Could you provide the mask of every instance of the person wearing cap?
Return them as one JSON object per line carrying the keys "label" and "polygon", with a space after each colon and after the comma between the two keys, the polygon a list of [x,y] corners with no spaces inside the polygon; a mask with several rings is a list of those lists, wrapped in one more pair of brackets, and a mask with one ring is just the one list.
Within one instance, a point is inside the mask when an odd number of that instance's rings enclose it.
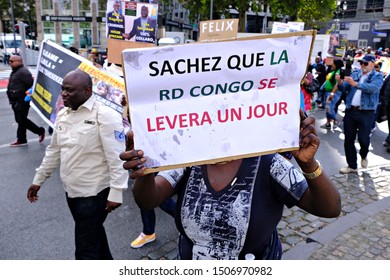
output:
{"label": "person wearing cap", "polygon": [[368,54],[359,60],[362,69],[354,71],[350,76],[346,76],[342,80],[339,74],[335,77],[338,81],[338,90],[346,92],[346,107],[344,119],[344,132],[345,136],[344,145],[345,154],[348,166],[340,169],[341,174],[357,173],[358,169],[357,162],[357,152],[355,146],[356,135],[360,146],[361,167],[366,168],[368,164],[367,156],[369,151],[370,141],[370,136],[372,125],[375,120],[375,114],[379,99],[379,92],[383,83],[383,78],[381,74],[374,69],[376,59],[374,55]]}
{"label": "person wearing cap", "polygon": [[95,67],[102,68],[102,67],[99,60],[99,53],[98,49],[94,48],[92,48],[90,53],[88,57],[88,61],[89,60],[93,63]]}

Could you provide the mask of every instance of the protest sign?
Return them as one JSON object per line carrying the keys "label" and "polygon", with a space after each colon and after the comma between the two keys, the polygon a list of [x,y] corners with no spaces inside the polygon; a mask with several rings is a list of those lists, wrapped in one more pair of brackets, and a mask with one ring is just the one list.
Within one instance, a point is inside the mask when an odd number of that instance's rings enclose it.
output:
{"label": "protest sign", "polygon": [[305,73],[314,37],[315,31],[298,32],[247,38],[242,40],[136,49],[129,49],[122,52],[123,58],[126,88],[129,101],[135,148],[143,150],[148,158],[146,165],[150,172],[195,164],[215,162],[237,158],[241,158],[278,151],[285,151],[299,148],[299,131],[300,83]]}
{"label": "protest sign", "polygon": [[158,9],[158,1],[147,1],[146,3],[143,1],[131,1],[107,0],[106,22],[107,38],[123,40],[129,40],[135,42],[151,43],[154,44],[156,40]]}
{"label": "protest sign", "polygon": [[344,57],[346,49],[347,44],[347,40],[345,36],[344,36],[338,32],[331,32],[330,35],[329,41],[328,56],[336,57],[340,58],[340,59]]}
{"label": "protest sign", "polygon": [[234,39],[237,37],[238,29],[238,25],[239,19],[219,19],[221,20],[200,21],[200,33],[199,40],[200,42],[209,41],[214,41],[230,39]]}
{"label": "protest sign", "polygon": [[[97,68],[88,60],[64,48],[49,40],[44,40],[41,45],[36,77],[34,81],[33,92],[31,105],[38,113],[46,123],[53,127],[58,111],[63,108],[63,104],[61,96],[61,87],[63,79],[67,73],[78,68],[89,74],[92,78],[93,84],[93,91],[98,101],[103,103],[113,109],[122,114],[123,109],[121,104],[121,100],[125,93],[125,87],[123,79],[112,75]],[[124,117],[124,125],[128,124],[128,120]]]}

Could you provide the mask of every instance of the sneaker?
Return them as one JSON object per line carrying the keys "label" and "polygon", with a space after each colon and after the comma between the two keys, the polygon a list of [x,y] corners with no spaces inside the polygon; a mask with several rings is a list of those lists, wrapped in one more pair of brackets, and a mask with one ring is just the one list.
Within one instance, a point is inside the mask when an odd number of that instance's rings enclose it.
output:
{"label": "sneaker", "polygon": [[43,132],[39,137],[39,144],[40,144],[44,141],[45,137],[45,130],[43,130]]}
{"label": "sneaker", "polygon": [[131,243],[131,247],[134,248],[139,248],[145,245],[146,244],[151,242],[155,240],[156,238],[156,234],[154,233],[150,235],[145,235],[142,231],[139,236]]}
{"label": "sneaker", "polygon": [[14,147],[25,146],[27,145],[27,142],[19,142],[17,139],[17,141],[10,143],[10,147]]}
{"label": "sneaker", "polygon": [[343,168],[342,168],[338,171],[342,174],[346,174],[355,173],[355,174],[357,173],[357,169],[354,169],[349,167],[345,167]]}
{"label": "sneaker", "polygon": [[361,160],[361,164],[362,168],[367,168],[368,164],[368,160],[366,158],[362,158]]}
{"label": "sneaker", "polygon": [[321,124],[320,128],[331,129],[331,124],[330,123],[326,123],[322,125]]}

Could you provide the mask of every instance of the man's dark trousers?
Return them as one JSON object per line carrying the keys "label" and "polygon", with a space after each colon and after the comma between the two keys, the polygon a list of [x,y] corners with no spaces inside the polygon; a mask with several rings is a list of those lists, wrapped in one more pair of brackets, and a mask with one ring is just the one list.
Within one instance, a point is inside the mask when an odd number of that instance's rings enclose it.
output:
{"label": "man's dark trousers", "polygon": [[344,131],[345,137],[344,146],[346,158],[349,167],[353,169],[357,169],[357,154],[355,144],[356,134],[358,137],[358,141],[360,145],[360,149],[359,153],[362,158],[366,158],[369,151],[370,139],[370,135],[372,127],[375,117],[375,110],[359,110],[347,109],[343,120],[344,124]]}
{"label": "man's dark trousers", "polygon": [[110,189],[106,188],[95,196],[88,197],[72,198],[67,197],[67,202],[75,223],[75,237],[76,249],[75,256],[76,260],[112,260],[113,258],[110,251],[106,234],[103,224],[108,214],[106,210],[107,199]]}
{"label": "man's dark trousers", "polygon": [[35,123],[28,119],[28,114],[30,106],[29,102],[18,102],[16,103],[12,103],[11,105],[14,112],[15,120],[18,124],[17,135],[17,140],[22,143],[26,143],[27,141],[26,133],[27,129],[31,131],[31,132],[35,134],[40,135],[45,131],[42,127],[38,127]]}

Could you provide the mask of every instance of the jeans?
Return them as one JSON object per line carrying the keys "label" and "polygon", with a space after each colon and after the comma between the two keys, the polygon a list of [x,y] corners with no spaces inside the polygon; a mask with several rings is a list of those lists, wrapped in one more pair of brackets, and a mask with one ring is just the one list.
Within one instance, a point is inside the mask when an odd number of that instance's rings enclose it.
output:
{"label": "jeans", "polygon": [[388,130],[389,132],[387,137],[385,141],[389,143],[390,145],[390,104],[388,104],[387,107],[387,116]]}
{"label": "jeans", "polygon": [[[326,110],[326,117],[327,119],[336,120],[336,114],[337,112],[335,111],[336,103],[337,103],[341,96],[341,92],[339,91],[337,91],[330,102],[326,101],[326,105],[325,104]],[[326,100],[330,96],[330,92],[326,92]]]}
{"label": "jeans", "polygon": [[[140,209],[141,213],[141,216],[143,224],[143,233],[146,235],[150,235],[154,233],[155,233],[155,228],[156,220],[155,213],[154,209],[150,210]],[[176,206],[176,202],[172,199],[171,198],[163,202],[160,206],[160,208],[171,216],[174,217],[174,213]]]}
{"label": "jeans", "polygon": [[113,258],[110,251],[105,229],[103,225],[108,213],[105,209],[106,207],[108,194],[110,189],[106,188],[95,196],[85,197],[69,198],[67,194],[67,202],[75,223],[75,241],[76,247],[75,256],[76,260],[112,260]]}
{"label": "jeans", "polygon": [[375,118],[375,110],[354,110],[348,109],[345,111],[344,122],[344,133],[345,135],[344,148],[347,162],[349,167],[355,169],[357,168],[357,152],[355,146],[356,134],[357,136],[360,147],[359,153],[362,158],[366,158],[369,151],[370,139],[370,135],[373,122]]}
{"label": "jeans", "polygon": [[40,135],[44,132],[44,128],[43,127],[39,127],[34,123],[30,120],[28,118],[28,114],[30,106],[29,102],[20,102],[16,103],[12,103],[11,105],[14,112],[15,120],[18,124],[17,133],[17,140],[22,143],[23,143],[27,142],[26,131],[29,130],[33,133],[39,135]]}

